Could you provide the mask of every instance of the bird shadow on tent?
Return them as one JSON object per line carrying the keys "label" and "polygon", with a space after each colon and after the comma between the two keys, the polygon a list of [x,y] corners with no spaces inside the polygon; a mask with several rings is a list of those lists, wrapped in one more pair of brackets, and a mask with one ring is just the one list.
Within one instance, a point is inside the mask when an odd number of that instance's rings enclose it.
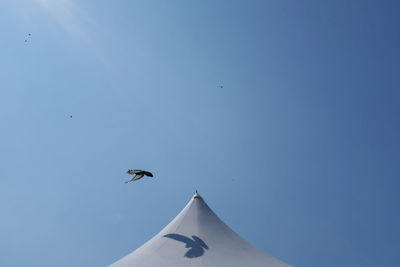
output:
{"label": "bird shadow on tent", "polygon": [[186,246],[185,247],[189,249],[184,255],[184,257],[189,258],[195,258],[199,257],[203,255],[205,251],[205,249],[209,249],[208,247],[202,239],[192,234],[192,238],[187,237],[183,235],[172,233],[163,236],[186,244]]}

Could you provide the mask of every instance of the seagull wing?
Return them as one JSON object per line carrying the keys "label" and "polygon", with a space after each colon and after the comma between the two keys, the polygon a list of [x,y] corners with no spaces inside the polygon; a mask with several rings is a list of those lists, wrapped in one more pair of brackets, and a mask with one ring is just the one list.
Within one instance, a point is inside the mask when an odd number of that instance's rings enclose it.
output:
{"label": "seagull wing", "polygon": [[144,171],[140,170],[132,170],[130,169],[126,172],[129,174],[138,174]]}
{"label": "seagull wing", "polygon": [[153,174],[152,173],[147,171],[143,171],[143,172],[146,176],[153,177]]}
{"label": "seagull wing", "polygon": [[145,176],[143,175],[145,174],[136,174],[134,178],[132,179],[135,181],[140,179]]}
{"label": "seagull wing", "polygon": [[131,180],[125,181],[125,183],[129,183],[135,180],[134,179],[133,177]]}

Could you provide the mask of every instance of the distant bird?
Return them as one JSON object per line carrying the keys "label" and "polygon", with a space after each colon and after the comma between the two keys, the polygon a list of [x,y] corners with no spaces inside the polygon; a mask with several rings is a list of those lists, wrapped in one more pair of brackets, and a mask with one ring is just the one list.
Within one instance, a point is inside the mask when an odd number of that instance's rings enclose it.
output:
{"label": "distant bird", "polygon": [[[26,41],[24,42],[27,42],[29,38],[28,38],[24,40]],[[28,36],[31,36],[31,33],[28,33]]]}
{"label": "distant bird", "polygon": [[221,86],[218,87],[223,88],[222,84]]}
{"label": "distant bird", "polygon": [[70,115],[70,118],[72,118],[72,115]]}
{"label": "distant bird", "polygon": [[150,172],[142,170],[128,170],[127,173],[130,174],[135,174],[135,175],[131,180],[124,182],[127,183],[138,180],[144,177],[144,176],[153,177],[153,174]]}

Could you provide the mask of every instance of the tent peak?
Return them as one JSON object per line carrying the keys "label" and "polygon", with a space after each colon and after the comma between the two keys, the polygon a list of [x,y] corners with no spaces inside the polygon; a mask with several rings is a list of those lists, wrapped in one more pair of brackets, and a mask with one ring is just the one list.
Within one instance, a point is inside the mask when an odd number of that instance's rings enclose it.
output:
{"label": "tent peak", "polygon": [[194,195],[193,194],[193,199],[199,198],[202,199],[202,198],[198,192],[197,189]]}
{"label": "tent peak", "polygon": [[226,225],[208,206],[197,191],[181,212],[160,232],[147,242],[126,256],[108,267],[185,267],[189,266],[194,267],[212,266],[225,267],[291,267],[257,248],[241,237]]}

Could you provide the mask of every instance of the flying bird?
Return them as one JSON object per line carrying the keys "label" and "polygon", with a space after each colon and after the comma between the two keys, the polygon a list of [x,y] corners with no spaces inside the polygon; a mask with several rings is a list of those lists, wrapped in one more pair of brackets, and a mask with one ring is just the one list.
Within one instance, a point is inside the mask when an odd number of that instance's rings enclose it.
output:
{"label": "flying bird", "polygon": [[[27,38],[26,37],[25,42],[27,42],[29,38]],[[28,33],[28,36],[31,36],[31,33]]]}
{"label": "flying bird", "polygon": [[138,180],[144,177],[144,176],[153,177],[153,174],[150,172],[142,170],[128,170],[127,173],[133,175],[131,174],[135,174],[135,175],[131,180],[124,182],[127,183]]}

